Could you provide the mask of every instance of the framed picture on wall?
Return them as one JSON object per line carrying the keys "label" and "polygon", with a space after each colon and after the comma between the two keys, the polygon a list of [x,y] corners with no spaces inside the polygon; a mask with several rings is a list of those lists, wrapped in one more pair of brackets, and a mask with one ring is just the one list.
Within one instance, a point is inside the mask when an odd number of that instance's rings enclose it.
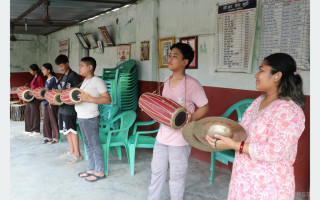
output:
{"label": "framed picture on wall", "polygon": [[63,54],[67,56],[68,58],[69,54],[68,56],[69,48],[69,39],[64,39],[66,40],[60,40],[59,43],[59,54]]}
{"label": "framed picture on wall", "polygon": [[104,49],[103,48],[102,41],[101,40],[97,41],[97,42],[100,54],[101,53],[103,53]]}
{"label": "framed picture on wall", "polygon": [[98,45],[95,39],[94,38],[92,33],[88,33],[87,35],[86,33],[86,36],[90,44],[90,48],[93,48],[91,49],[96,48],[98,47]]}
{"label": "framed picture on wall", "polygon": [[81,33],[75,33],[81,44],[82,44],[83,48],[88,49],[90,48],[90,46],[87,42],[83,34]]}
{"label": "framed picture on wall", "polygon": [[117,48],[117,52],[118,62],[120,63],[122,62],[130,59],[130,49],[131,45],[129,44],[124,44],[122,45],[118,45]]}
{"label": "framed picture on wall", "polygon": [[168,66],[167,59],[169,58],[170,52],[170,48],[174,43],[174,37],[169,37],[171,38],[166,38],[158,40],[159,46],[158,44],[159,66],[161,68],[167,68]]}
{"label": "framed picture on wall", "polygon": [[148,41],[145,41],[141,42],[140,50],[141,60],[141,61],[148,60],[149,60],[149,56],[150,42]]}
{"label": "framed picture on wall", "polygon": [[180,42],[189,44],[192,48],[194,51],[194,57],[193,61],[192,61],[187,69],[197,69],[198,67],[198,54],[197,47],[198,45],[197,36],[191,36],[193,37],[188,37],[180,38]]}
{"label": "framed picture on wall", "polygon": [[107,45],[108,46],[114,46],[114,44],[105,26],[101,27],[98,27],[99,30],[103,38]]}

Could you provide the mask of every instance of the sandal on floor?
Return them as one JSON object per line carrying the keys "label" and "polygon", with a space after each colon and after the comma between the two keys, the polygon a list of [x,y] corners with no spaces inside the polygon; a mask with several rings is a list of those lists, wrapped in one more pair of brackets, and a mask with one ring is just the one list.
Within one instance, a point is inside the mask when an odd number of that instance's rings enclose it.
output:
{"label": "sandal on floor", "polygon": [[45,143],[52,142],[46,138],[46,140],[45,138],[42,142],[42,144],[47,144]]}
{"label": "sandal on floor", "polygon": [[68,151],[65,152],[60,155],[61,158],[64,158],[74,155],[72,154]]}
{"label": "sandal on floor", "polygon": [[68,160],[68,164],[74,164],[84,159],[81,157],[73,156]]}
{"label": "sandal on floor", "polygon": [[[92,175],[93,174],[86,172],[88,171],[83,171],[85,172],[81,172],[77,175],[81,178],[84,178]],[[80,176],[83,175],[85,176]]]}
{"label": "sandal on floor", "polygon": [[48,144],[54,144],[58,143],[58,141],[52,140],[53,141],[49,141]]}
{"label": "sandal on floor", "polygon": [[97,176],[97,175],[92,174],[88,176],[88,177],[92,176],[96,178],[97,179],[91,180],[89,180],[86,178],[84,179],[89,182],[94,182],[98,180],[106,178],[105,177],[105,175],[101,176]]}

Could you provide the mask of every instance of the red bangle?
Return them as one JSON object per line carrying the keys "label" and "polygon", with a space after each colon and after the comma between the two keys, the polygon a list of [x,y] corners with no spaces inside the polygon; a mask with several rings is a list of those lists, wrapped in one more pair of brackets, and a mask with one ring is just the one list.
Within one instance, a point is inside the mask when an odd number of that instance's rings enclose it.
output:
{"label": "red bangle", "polygon": [[242,154],[244,145],[245,143],[246,142],[242,141],[240,146],[239,153]]}

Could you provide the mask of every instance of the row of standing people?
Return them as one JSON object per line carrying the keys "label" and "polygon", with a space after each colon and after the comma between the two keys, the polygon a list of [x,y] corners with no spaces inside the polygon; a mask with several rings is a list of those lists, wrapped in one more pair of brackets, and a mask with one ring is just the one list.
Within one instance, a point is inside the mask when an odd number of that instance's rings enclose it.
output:
{"label": "row of standing people", "polygon": [[[85,57],[81,59],[79,69],[80,75],[85,77],[82,84],[78,74],[70,68],[68,57],[61,54],[55,59],[55,63],[63,74],[59,81],[57,78],[50,63],[46,63],[42,65],[42,73],[47,79],[44,84],[41,77],[41,71],[36,64],[30,65],[30,72],[34,77],[29,87],[33,90],[38,87],[44,87],[49,90],[54,89],[59,89],[63,90],[79,86],[83,93],[79,95],[81,102],[76,105],[63,104],[59,106],[53,105],[44,100],[42,104],[44,108],[43,131],[43,144],[56,144],[59,140],[59,132],[66,135],[70,149],[59,156],[68,158],[68,163],[73,164],[83,160],[82,156],[79,149],[79,141],[76,121],[78,120],[83,139],[85,143],[88,156],[88,161],[89,165],[88,170],[83,173],[79,173],[79,177],[84,178],[90,182],[98,180],[105,177],[104,172],[104,163],[102,149],[100,145],[98,127],[99,129],[100,114],[98,108],[98,104],[109,104],[111,101],[106,85],[102,79],[94,75],[96,64],[95,58],[89,57]],[[40,135],[40,114],[39,107],[41,100],[35,99],[30,102],[27,102],[25,114],[25,129],[24,133],[31,136]]]}
{"label": "row of standing people", "polygon": [[[213,148],[235,149],[236,153],[229,188],[228,199],[285,199],[283,200],[294,199],[295,187],[293,164],[296,158],[298,141],[305,127],[305,117],[303,111],[305,100],[302,90],[302,80],[297,69],[296,63],[290,55],[282,53],[277,53],[266,57],[259,67],[259,72],[255,75],[256,83],[256,88],[265,94],[258,97],[247,110],[244,115],[241,124],[245,129],[248,136],[246,141],[239,143],[229,138],[216,135],[218,139],[206,138]],[[176,130],[162,124],[156,138],[151,164],[151,180],[148,197],[149,200],[157,200],[161,198],[168,170],[170,170],[169,186],[171,199],[178,200],[183,199],[186,181],[188,161],[192,147],[182,138],[182,129]],[[188,44],[178,43],[171,46],[168,60],[168,69],[173,73],[165,81],[162,95],[172,99],[188,109],[188,118],[187,123],[201,118],[209,112],[209,103],[205,92],[199,81],[187,75],[185,71],[193,60],[194,52]],[[76,108],[81,131],[84,136],[84,140],[87,147],[89,166],[88,170],[77,174],[88,181],[95,181],[105,177],[103,172],[104,168],[102,163],[103,157],[98,135],[99,114],[92,114],[88,104],[82,108]],[[90,101],[92,108],[97,109],[97,104],[110,102],[110,97],[106,89],[98,89],[92,78],[96,63],[82,61],[79,68],[80,74],[86,77],[85,81],[81,87],[87,87],[91,84],[96,90],[99,97],[94,97],[93,93],[86,93],[81,97],[83,101]],[[65,73],[66,79],[68,78],[68,62],[60,66],[56,59],[59,69]],[[68,126],[59,128],[67,134],[74,129],[65,123],[61,123]],[[70,150],[67,154],[77,155],[72,147],[72,137],[69,141]],[[75,117],[63,118],[63,116],[68,116],[68,112],[62,115],[62,122],[67,122],[70,118],[75,121]],[[65,81],[67,86],[71,82]],[[77,135],[72,131],[71,134]],[[66,66],[67,70],[63,70]]]}

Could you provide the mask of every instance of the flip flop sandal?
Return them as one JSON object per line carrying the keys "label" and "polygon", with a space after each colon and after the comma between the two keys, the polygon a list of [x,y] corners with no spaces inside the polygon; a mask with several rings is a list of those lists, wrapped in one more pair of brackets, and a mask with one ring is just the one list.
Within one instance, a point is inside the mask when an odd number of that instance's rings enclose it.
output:
{"label": "flip flop sandal", "polygon": [[60,155],[61,158],[65,158],[73,155],[69,153],[71,152],[67,151]]}
{"label": "flip flop sandal", "polygon": [[81,157],[80,158],[76,156],[74,156],[72,157],[68,160],[68,164],[74,164],[84,159]]}
{"label": "flip flop sandal", "polygon": [[52,142],[50,140],[46,139],[45,138],[42,142],[42,144],[47,144],[45,143]]}
{"label": "flip flop sandal", "polygon": [[101,176],[97,176],[93,174],[92,174],[87,177],[92,176],[96,178],[97,179],[91,180],[89,180],[86,178],[84,179],[89,182],[94,182],[100,180],[100,179],[104,179],[105,177],[105,175]]}
{"label": "flip flop sandal", "polygon": [[49,141],[48,144],[54,144],[58,143],[58,141],[52,140],[53,141]]}
{"label": "flip flop sandal", "polygon": [[[84,178],[92,175],[93,174],[86,172],[88,171],[85,171],[80,173],[77,175],[81,178]],[[83,176],[80,175],[85,175]]]}

